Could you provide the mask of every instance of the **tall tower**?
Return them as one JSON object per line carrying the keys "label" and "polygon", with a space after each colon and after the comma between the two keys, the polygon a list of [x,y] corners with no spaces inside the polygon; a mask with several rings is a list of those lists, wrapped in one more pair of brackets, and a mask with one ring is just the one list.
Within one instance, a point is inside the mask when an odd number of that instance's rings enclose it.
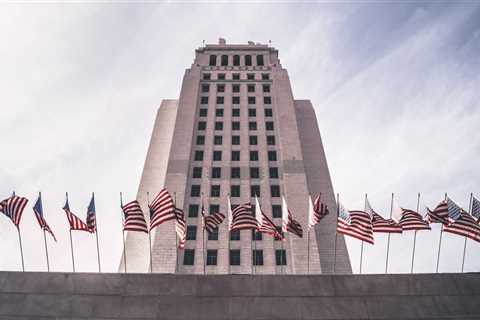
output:
{"label": "tall tower", "polygon": [[[188,226],[186,250],[177,250],[175,229],[172,221],[160,225],[151,234],[153,272],[178,273],[201,273],[216,274],[239,273],[274,274],[332,273],[334,264],[337,273],[351,273],[350,261],[343,236],[335,236],[336,219],[334,194],[314,110],[309,100],[294,100],[287,71],[280,63],[277,50],[267,45],[250,42],[246,44],[228,44],[221,38],[218,44],[208,44],[196,50],[195,60],[184,76],[179,100],[163,100],[158,111],[137,196],[145,212],[148,212],[147,203],[162,187],[166,187],[175,199],[176,206],[184,210]],[[229,235],[226,221],[219,227],[218,234],[202,233],[201,205],[208,211],[227,213],[227,198],[229,194],[233,205],[250,202],[254,205],[254,196],[258,195],[262,210],[280,228],[283,194],[294,217],[302,224],[304,231],[303,239],[289,233],[284,241],[275,241],[270,235],[256,236],[248,229]],[[149,268],[149,241],[147,235],[129,232],[126,242],[127,272],[146,272]],[[322,193],[322,199],[331,209],[331,214],[324,219],[306,236],[309,194]],[[120,270],[125,269],[122,260]]]}

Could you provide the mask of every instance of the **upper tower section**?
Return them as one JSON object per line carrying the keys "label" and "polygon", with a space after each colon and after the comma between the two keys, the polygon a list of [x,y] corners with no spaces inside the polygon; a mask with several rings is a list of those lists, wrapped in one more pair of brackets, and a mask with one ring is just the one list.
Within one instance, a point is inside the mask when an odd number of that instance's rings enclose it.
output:
{"label": "upper tower section", "polygon": [[282,68],[278,57],[278,50],[266,44],[255,43],[250,41],[246,44],[227,44],[225,39],[220,38],[218,44],[208,44],[197,49],[194,64],[205,70],[223,70],[227,71],[254,70],[268,70]]}

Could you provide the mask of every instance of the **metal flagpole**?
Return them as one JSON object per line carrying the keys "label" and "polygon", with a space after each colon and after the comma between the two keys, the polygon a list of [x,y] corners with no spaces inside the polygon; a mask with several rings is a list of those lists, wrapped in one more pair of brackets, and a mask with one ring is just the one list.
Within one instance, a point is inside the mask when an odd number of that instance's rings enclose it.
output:
{"label": "metal flagpole", "polygon": [[[387,274],[388,270],[389,253],[390,245],[390,241],[391,233],[388,233],[387,248],[386,259],[385,270],[385,274]],[[392,219],[393,207],[394,193],[392,193],[391,202],[390,219]]]}
{"label": "metal flagpole", "polygon": [[[99,249],[98,232],[98,221],[95,212],[95,222],[96,226],[95,231],[96,238],[97,252],[97,256],[98,268],[99,272],[101,272],[101,268],[100,257]],[[94,200],[94,193],[92,193],[92,197]]]}
{"label": "metal flagpole", "polygon": [[[441,227],[440,234],[438,251],[437,256],[436,273],[438,273],[439,268],[439,264],[441,248],[442,241],[443,229],[443,223],[441,223]],[[447,200],[447,193],[445,193],[445,200]]]}
{"label": "metal flagpole", "polygon": [[[464,244],[464,248],[463,252],[462,265],[461,271],[463,274],[464,268],[465,259],[466,251],[467,242],[467,238],[465,235]],[[469,207],[469,214],[473,213],[472,212],[472,208],[473,194],[472,192],[470,196]]]}
{"label": "metal flagpole", "polygon": [[[364,245],[364,241],[362,239],[361,243],[361,247],[360,262],[359,272],[361,275],[362,271],[363,254]],[[365,194],[364,207],[364,211],[366,211],[367,203],[367,194]]]}
{"label": "metal flagpole", "polygon": [[[414,264],[415,252],[416,246],[416,242],[417,230],[415,230],[414,233],[414,238],[413,245],[412,256],[411,269],[411,273],[413,273]],[[420,193],[418,193],[417,202],[417,207],[416,212],[419,213],[420,195]]]}
{"label": "metal flagpole", "polygon": [[[179,268],[178,253],[179,253],[178,246],[178,242],[179,240],[177,236],[176,229],[175,230],[175,242],[176,240],[175,251],[176,255],[175,256],[176,258],[175,273],[177,273]],[[174,210],[176,210],[176,192],[174,192]],[[175,214],[176,216],[176,213]],[[181,242],[181,239],[180,240]]]}
{"label": "metal flagpole", "polygon": [[202,261],[203,265],[203,270],[204,276],[206,273],[206,259],[205,240],[205,219],[204,212],[203,191],[202,194],[201,200],[202,206],[201,210],[202,220],[201,226],[202,230],[202,247],[203,257]]}
{"label": "metal flagpole", "polygon": [[337,217],[335,223],[335,232],[334,249],[334,253],[333,270],[333,274],[335,274],[336,270],[336,264],[337,242],[337,228],[338,224],[339,208],[339,193],[337,193]]}
{"label": "metal flagpole", "polygon": [[[43,229],[44,241],[46,257],[47,268],[47,272],[49,272],[50,271],[49,264],[48,247],[47,246],[46,233],[45,228],[41,228]],[[39,192],[39,198],[41,202],[41,192]],[[42,210],[43,212],[43,207]]]}
{"label": "metal flagpole", "polygon": [[[284,258],[284,243],[283,243],[285,240],[283,233],[283,231],[282,231],[281,248],[281,257],[280,255],[281,263],[281,274],[284,274],[284,266],[283,262]],[[286,255],[286,252],[285,253]]]}
{"label": "metal flagpole", "polygon": [[124,227],[124,223],[125,219],[123,211],[123,201],[122,192],[120,192],[120,203],[122,210],[122,232],[123,250],[124,269],[124,273],[128,272],[127,271],[126,251],[125,236]]}
{"label": "metal flagpole", "polygon": [[[75,272],[75,268],[74,253],[73,248],[72,231],[72,227],[70,224],[70,231],[69,229],[70,237],[71,250],[72,262],[72,268],[73,272]],[[66,196],[67,202],[68,200],[68,193],[67,191]]]}
{"label": "metal flagpole", "polygon": [[[151,230],[149,226],[149,234],[148,232],[149,240],[149,247],[150,265],[150,273],[152,273],[153,266],[152,263],[152,252],[151,235]],[[149,192],[147,192],[147,203],[148,207],[150,205],[149,200]],[[151,224],[151,220],[150,221],[150,226]],[[151,216],[149,217],[151,218]]]}
{"label": "metal flagpole", "polygon": [[310,272],[310,229],[307,225],[308,230],[307,228],[307,274],[311,273]]}
{"label": "metal flagpole", "polygon": [[22,267],[22,271],[25,271],[24,262],[23,249],[21,235],[19,226],[17,226],[17,230],[18,234],[20,249],[21,257]]}
{"label": "metal flagpole", "polygon": [[230,249],[231,251],[230,240],[231,235],[230,226],[230,219],[232,219],[234,218],[229,215],[232,215],[231,208],[230,194],[228,194],[227,197],[227,223],[228,221],[227,232],[228,250],[227,254],[228,272],[229,275],[231,272],[231,267],[230,262],[231,264],[230,257]]}

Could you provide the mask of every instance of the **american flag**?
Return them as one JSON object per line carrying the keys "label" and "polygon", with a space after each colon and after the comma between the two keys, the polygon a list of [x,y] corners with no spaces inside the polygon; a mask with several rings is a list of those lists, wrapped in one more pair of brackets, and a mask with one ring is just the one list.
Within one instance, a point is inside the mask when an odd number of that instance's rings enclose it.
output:
{"label": "american flag", "polygon": [[212,233],[216,229],[217,229],[220,224],[224,221],[225,217],[226,216],[222,213],[218,212],[207,215],[205,211],[203,205],[202,208],[202,214],[204,225],[205,231],[206,229],[208,233]]}
{"label": "american flag", "polygon": [[288,208],[284,197],[282,197],[282,232],[285,233],[290,232],[296,235],[301,238],[303,237],[303,232],[302,227],[299,222],[294,219],[292,214]]}
{"label": "american flag", "polygon": [[175,225],[176,232],[179,238],[178,248],[182,249],[185,247],[186,237],[186,222],[184,213],[182,209],[175,207]]}
{"label": "american flag", "polygon": [[68,197],[63,208],[66,214],[68,221],[70,225],[70,230],[75,230],[88,231],[89,233],[89,229],[86,223],[83,222],[83,221],[70,211],[68,200]]}
{"label": "american flag", "polygon": [[472,216],[476,218],[478,223],[480,220],[480,201],[474,197],[472,197],[472,213],[471,211]]}
{"label": "american flag", "polygon": [[462,214],[464,211],[461,207],[457,205],[454,201],[449,198],[447,198],[448,214],[448,219],[449,223],[452,223],[459,219]]}
{"label": "american flag", "polygon": [[250,203],[246,203],[237,206],[231,211],[231,215],[229,217],[230,221],[229,222],[229,231],[239,230],[246,229],[257,229],[257,221],[255,217],[252,213],[252,207]]}
{"label": "american flag", "polygon": [[453,222],[445,226],[443,230],[446,232],[452,233],[458,235],[467,237],[480,243],[480,227],[473,217],[469,214],[462,210],[460,216]]}
{"label": "american flag", "polygon": [[438,204],[434,210],[431,210],[427,208],[427,221],[430,223],[438,223],[447,224],[448,222],[448,205],[447,201],[443,201]]}
{"label": "american flag", "polygon": [[33,210],[35,214],[37,220],[41,229],[48,232],[52,236],[55,241],[57,241],[57,240],[53,232],[47,223],[44,217],[43,210],[41,195],[39,194],[38,198],[34,206],[33,205]]}
{"label": "american flag", "polygon": [[366,211],[372,218],[372,228],[374,233],[402,233],[402,227],[392,219],[385,219],[373,209],[367,198],[366,203]]}
{"label": "american flag", "polygon": [[329,211],[327,205],[323,204],[321,201],[321,194],[318,194],[313,203],[313,206],[311,201],[309,202],[308,223],[308,227],[309,229],[316,225],[321,219],[327,215],[328,215]]}
{"label": "american flag", "polygon": [[89,204],[87,209],[87,213],[86,222],[89,232],[93,233],[96,232],[97,228],[96,227],[96,213],[94,196],[93,193]]}
{"label": "american flag", "polygon": [[372,224],[371,218],[369,214],[363,211],[349,211],[344,208],[340,203],[338,210],[337,228],[337,232],[342,234],[347,235],[366,242],[371,244],[375,244],[374,243]]}
{"label": "american flag", "polygon": [[267,217],[262,211],[259,204],[258,199],[259,198],[256,198],[255,213],[255,218],[257,222],[257,229],[259,232],[267,234],[272,236],[276,239],[283,239],[283,235],[279,232],[272,220]]}
{"label": "american flag", "polygon": [[9,218],[10,218],[14,225],[18,228],[20,223],[23,212],[28,201],[26,198],[17,196],[15,194],[10,197],[0,202],[0,211],[4,214]]}
{"label": "american flag", "polygon": [[142,210],[137,200],[134,200],[122,206],[122,210],[124,214],[125,219],[124,220],[123,231],[135,231],[148,233],[148,227]]}
{"label": "american flag", "polygon": [[163,223],[167,221],[176,219],[175,209],[172,197],[165,188],[160,191],[149,206],[150,214],[150,230]]}
{"label": "american flag", "polygon": [[402,227],[403,231],[416,230],[429,230],[431,229],[429,224],[428,221],[424,220],[420,214],[412,210],[402,208],[401,211],[401,217],[398,223],[401,227]]}

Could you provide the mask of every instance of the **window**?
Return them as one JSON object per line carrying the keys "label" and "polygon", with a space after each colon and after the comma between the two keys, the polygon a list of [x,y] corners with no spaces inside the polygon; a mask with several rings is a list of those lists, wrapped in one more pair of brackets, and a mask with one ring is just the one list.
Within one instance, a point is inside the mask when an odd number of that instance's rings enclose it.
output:
{"label": "window", "polygon": [[190,204],[189,206],[188,217],[198,217],[199,205],[195,204]]}
{"label": "window", "polygon": [[235,80],[240,80],[240,74],[238,73],[233,73],[232,75],[232,79]]}
{"label": "window", "polygon": [[211,175],[213,179],[216,179],[221,178],[221,167],[212,167]]}
{"label": "window", "polygon": [[204,73],[203,76],[203,80],[210,80],[211,78],[211,74],[209,73]]}
{"label": "window", "polygon": [[277,155],[276,151],[268,151],[268,160],[271,161],[277,161]]}
{"label": "window", "polygon": [[206,122],[204,121],[199,121],[198,124],[198,130],[201,131],[206,130]]}
{"label": "window", "polygon": [[191,188],[191,197],[199,197],[200,195],[200,185],[192,185]]}
{"label": "window", "polygon": [[239,117],[240,115],[240,109],[236,108],[237,109],[232,109],[232,117]]}
{"label": "window", "polygon": [[253,265],[257,266],[262,265],[263,265],[263,250],[252,250],[252,254],[253,262],[252,260]]}
{"label": "window", "polygon": [[269,80],[269,74],[265,73],[263,73],[262,76],[262,80]]}
{"label": "window", "polygon": [[216,117],[223,117],[224,115],[224,109],[216,109],[215,111]]}
{"label": "window", "polygon": [[259,157],[258,156],[258,151],[250,151],[250,161],[258,161]]}
{"label": "window", "polygon": [[223,122],[215,122],[215,130],[223,130]]}
{"label": "window", "polygon": [[217,96],[216,99],[216,103],[219,104],[224,104],[224,97],[222,96]]}
{"label": "window", "polygon": [[208,112],[208,110],[203,108],[201,110],[200,108],[199,115],[201,117],[206,117]]}
{"label": "window", "polygon": [[268,108],[266,109],[265,110],[265,117],[272,117],[273,115],[272,109]]}
{"label": "window", "polygon": [[[251,197],[260,197],[260,186],[258,185],[251,185],[250,187],[251,193]],[[254,212],[253,209],[252,211]]]}
{"label": "window", "polygon": [[236,135],[234,136],[232,136],[232,145],[240,145],[240,136]]}
{"label": "window", "polygon": [[270,167],[269,170],[269,177],[272,179],[277,179],[279,178],[279,174],[278,169],[277,167]]}
{"label": "window", "polygon": [[275,226],[276,229],[279,235],[281,235],[281,238],[277,238],[276,236],[275,241],[281,241],[284,236],[284,234],[282,230],[282,226]]}
{"label": "window", "polygon": [[264,99],[264,104],[269,105],[271,104],[271,97],[269,96],[265,96]]}
{"label": "window", "polygon": [[252,73],[248,73],[247,75],[247,79],[250,80],[255,80],[255,75]]}
{"label": "window", "polygon": [[232,130],[240,130],[240,122],[236,121],[233,121],[232,124]]}
{"label": "window", "polygon": [[282,249],[275,251],[276,261],[276,265],[282,266],[287,264],[286,261],[286,250]]}
{"label": "window", "polygon": [[196,143],[198,145],[204,145],[205,141],[205,136],[201,135],[203,136],[197,136]]}
{"label": "window", "polygon": [[223,84],[217,84],[217,92],[224,92],[225,90],[225,85]]}
{"label": "window", "polygon": [[222,136],[214,136],[214,145],[222,145]]}
{"label": "window", "polygon": [[220,80],[225,80],[225,74],[224,73],[220,73],[217,75],[217,79]]}
{"label": "window", "polygon": [[251,55],[245,55],[245,65],[247,66],[251,66],[252,64],[252,59]]}
{"label": "window", "polygon": [[232,87],[232,92],[236,93],[240,92],[240,84],[233,84]]}
{"label": "window", "polygon": [[231,160],[234,161],[240,161],[240,151],[232,151],[231,154]]}
{"label": "window", "polygon": [[221,161],[222,157],[222,151],[215,150],[217,151],[213,151],[213,161]]}
{"label": "window", "polygon": [[211,204],[209,207],[209,212],[210,216],[212,214],[218,213],[220,210],[220,205],[216,204]]}
{"label": "window", "polygon": [[240,239],[240,230],[234,230],[230,232],[230,240],[235,241],[239,241]]}
{"label": "window", "polygon": [[202,96],[201,99],[201,104],[208,104],[208,96]]}
{"label": "window", "polygon": [[261,87],[263,88],[263,92],[266,93],[270,92],[270,85],[266,84],[265,84]]}
{"label": "window", "polygon": [[208,240],[218,240],[218,228],[216,228],[211,231],[213,232],[208,232]]}
{"label": "window", "polygon": [[230,196],[233,197],[240,197],[240,186],[238,185],[231,185]]}
{"label": "window", "polygon": [[267,145],[275,145],[275,136],[267,136]]}
{"label": "window", "polygon": [[249,121],[249,130],[257,130],[257,123],[255,121],[251,121],[250,123]]}
{"label": "window", "polygon": [[250,170],[250,178],[255,179],[261,178],[260,177],[260,171],[258,167],[251,167]]}
{"label": "window", "polygon": [[201,178],[202,176],[202,167],[194,167],[193,170],[193,178]]}
{"label": "window", "polygon": [[[217,255],[218,251],[216,250],[209,250],[211,249],[207,250],[207,256],[206,265],[217,265]],[[217,234],[218,236],[218,233]]]}
{"label": "window", "polygon": [[185,249],[184,252],[184,260],[183,264],[186,265],[194,265],[195,250],[193,249]]}
{"label": "window", "polygon": [[250,92],[255,92],[255,85],[253,84],[248,84],[247,87],[247,91]]}
{"label": "window", "polygon": [[257,66],[263,66],[264,64],[264,62],[263,55],[258,55],[257,54],[256,59]]}
{"label": "window", "polygon": [[263,237],[261,232],[255,231],[257,230],[252,229],[251,232],[252,230],[252,239],[255,241],[262,241]]}
{"label": "window", "polygon": [[266,125],[266,130],[271,131],[275,130],[274,129],[274,122],[270,121],[268,121],[264,124]]}
{"label": "window", "polygon": [[239,66],[240,64],[240,56],[238,55],[234,55],[233,58],[233,65],[235,66]]}
{"label": "window", "polygon": [[251,104],[252,105],[256,103],[256,100],[254,96],[249,96],[248,99],[248,104]]}
{"label": "window", "polygon": [[258,143],[258,141],[257,136],[249,136],[249,144],[252,145],[257,145]]}
{"label": "window", "polygon": [[212,66],[216,66],[216,57],[217,59],[216,55],[210,55],[209,60],[209,65]]}
{"label": "window", "polygon": [[240,250],[236,249],[232,250],[230,250],[229,255],[229,259],[230,265],[235,266],[239,266],[240,264]]}
{"label": "window", "polygon": [[202,84],[201,91],[205,93],[208,92],[209,92],[209,86],[210,88],[209,84]]}
{"label": "window", "polygon": [[194,160],[197,161],[202,161],[203,159],[203,153],[204,155],[203,151],[195,151]]}
{"label": "window", "polygon": [[238,96],[232,96],[232,104],[240,104],[240,97]]}
{"label": "window", "polygon": [[197,226],[195,226],[189,225],[188,227],[187,225],[186,240],[196,240],[197,228]]}
{"label": "window", "polygon": [[233,179],[240,178],[240,168],[238,167],[231,167],[231,178]]}
{"label": "window", "polygon": [[281,205],[272,205],[272,217],[275,218],[281,218],[282,216],[282,209]]}
{"label": "window", "polygon": [[228,56],[226,55],[222,55],[221,58],[221,65],[223,66],[227,66],[228,64]]}
{"label": "window", "polygon": [[271,197],[280,197],[280,189],[279,185],[272,185],[270,186],[271,192]]}
{"label": "window", "polygon": [[211,185],[211,189],[210,194],[211,197],[220,197],[220,185]]}
{"label": "window", "polygon": [[256,109],[248,109],[248,116],[251,117],[256,117]]}

